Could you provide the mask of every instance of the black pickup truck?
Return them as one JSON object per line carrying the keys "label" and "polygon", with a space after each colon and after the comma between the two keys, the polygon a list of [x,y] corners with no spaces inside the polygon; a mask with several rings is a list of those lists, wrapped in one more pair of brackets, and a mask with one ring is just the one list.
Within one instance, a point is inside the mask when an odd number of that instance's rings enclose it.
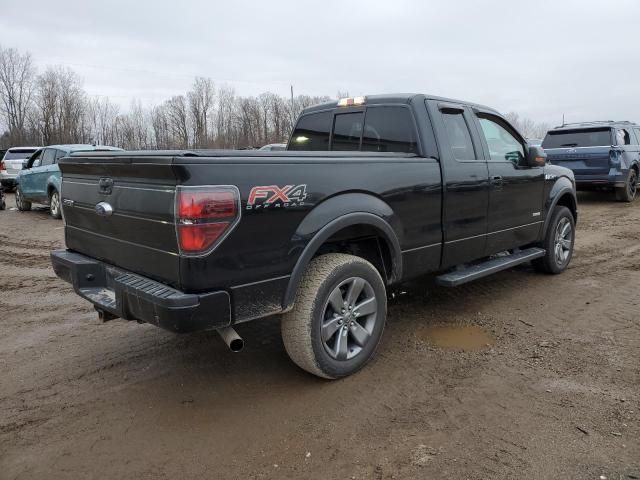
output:
{"label": "black pickup truck", "polygon": [[285,151],[182,151],[90,152],[75,154],[59,161],[63,176],[62,200],[67,250],[52,251],[52,264],[57,275],[71,283],[77,293],[94,304],[102,320],[117,318],[147,322],[179,333],[216,328],[233,351],[243,344],[232,325],[280,313],[284,346],[295,364],[316,375],[330,379],[346,376],[363,366],[376,350],[386,321],[387,290],[397,283],[433,272],[441,286],[455,286],[530,260],[541,271],[558,274],[567,268],[572,256],[577,210],[574,177],[569,169],[547,164],[542,148],[530,145],[497,111],[479,105],[418,94],[355,97],[308,108],[301,114]]}

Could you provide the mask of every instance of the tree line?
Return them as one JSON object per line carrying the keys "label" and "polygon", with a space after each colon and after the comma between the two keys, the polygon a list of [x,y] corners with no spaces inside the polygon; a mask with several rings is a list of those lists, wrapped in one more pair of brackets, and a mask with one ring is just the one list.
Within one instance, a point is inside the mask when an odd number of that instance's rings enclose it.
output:
{"label": "tree line", "polygon": [[0,147],[78,143],[92,143],[133,149],[248,148],[271,143],[286,142],[299,112],[305,107],[330,100],[327,96],[298,95],[292,99],[268,92],[255,96],[238,96],[231,86],[217,87],[210,78],[196,77],[187,93],[174,96],[158,105],[146,107],[134,99],[127,111],[106,97],[88,95],[79,76],[70,67],[52,66],[39,73],[30,54],[0,45]]}
{"label": "tree line", "polygon": [[[70,67],[50,66],[41,72],[37,71],[30,53],[11,48],[3,48],[0,44],[0,148],[23,145],[40,145],[86,143],[117,146],[126,149],[247,148],[286,141],[301,110],[308,106],[330,100],[328,96],[298,95],[292,99],[268,92],[255,96],[238,96],[231,86],[217,87],[210,78],[196,77],[187,93],[174,96],[158,105],[147,107],[135,99],[126,111],[106,97],[89,95],[84,89],[82,79]],[[520,117],[517,113],[511,112],[506,116],[527,138],[542,138],[548,129],[548,125]]]}

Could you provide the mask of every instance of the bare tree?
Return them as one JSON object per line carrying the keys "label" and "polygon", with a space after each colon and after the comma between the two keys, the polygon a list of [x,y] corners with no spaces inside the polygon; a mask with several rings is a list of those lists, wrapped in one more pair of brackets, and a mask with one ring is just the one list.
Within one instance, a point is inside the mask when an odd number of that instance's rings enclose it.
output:
{"label": "bare tree", "polygon": [[525,138],[530,139],[534,138],[539,139],[544,138],[550,127],[547,123],[537,122],[529,118],[523,118],[517,113],[512,111],[506,114],[505,117]]}
{"label": "bare tree", "polygon": [[203,148],[209,146],[210,141],[208,132],[209,120],[214,101],[214,86],[212,80],[204,77],[196,77],[192,89],[187,95],[189,106],[189,112],[193,133],[193,148]]}
{"label": "bare tree", "polygon": [[90,138],[92,143],[106,145],[115,144],[115,135],[114,128],[119,112],[118,106],[110,102],[108,98],[95,97],[87,104],[87,116],[91,133]]}
{"label": "bare tree", "polygon": [[25,138],[25,130],[28,112],[30,108],[35,76],[35,70],[30,53],[22,54],[15,49],[3,49],[0,45],[0,116],[5,123],[8,129],[10,140],[14,144],[23,142]]}
{"label": "bare tree", "polygon": [[189,131],[188,122],[187,103],[184,95],[181,95],[173,97],[165,103],[166,112],[171,133],[175,142],[175,146],[186,149],[189,148]]}

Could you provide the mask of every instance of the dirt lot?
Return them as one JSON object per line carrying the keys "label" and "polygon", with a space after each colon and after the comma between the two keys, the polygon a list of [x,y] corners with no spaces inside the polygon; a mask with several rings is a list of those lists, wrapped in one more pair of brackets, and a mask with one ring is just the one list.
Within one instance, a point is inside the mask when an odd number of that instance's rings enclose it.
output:
{"label": "dirt lot", "polygon": [[49,265],[48,250],[63,246],[62,222],[49,219],[46,210],[24,213],[8,210],[0,214],[0,478],[167,479],[194,478],[239,479],[340,479],[437,478],[468,479],[516,478],[609,479],[640,479],[640,204],[617,204],[607,195],[582,195],[576,252],[569,272],[555,277],[540,275],[526,268],[505,272],[455,290],[416,284],[391,304],[386,332],[376,359],[354,377],[334,382],[321,381],[295,368],[283,350],[277,319],[239,326],[247,346],[242,354],[231,354],[213,332],[180,337],[147,325],[117,321],[101,324],[92,308],[55,277]]}

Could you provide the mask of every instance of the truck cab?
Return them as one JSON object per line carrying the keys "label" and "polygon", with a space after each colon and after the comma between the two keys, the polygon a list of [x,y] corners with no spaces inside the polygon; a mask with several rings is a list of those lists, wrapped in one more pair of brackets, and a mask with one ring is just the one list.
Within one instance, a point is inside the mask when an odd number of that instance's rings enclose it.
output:
{"label": "truck cab", "polygon": [[[565,188],[572,189],[573,174],[564,169],[556,170],[542,161],[537,164],[527,164],[527,155],[532,147],[516,129],[498,112],[488,107],[450,99],[409,94],[358,97],[311,107],[302,112],[288,144],[289,151],[317,151],[402,152],[419,158],[427,177],[431,177],[427,170],[438,170],[442,178],[441,206],[435,209],[433,236],[429,238],[435,249],[441,249],[441,258],[437,268],[444,269],[475,259],[538,240],[544,226],[546,204],[552,179],[557,175],[564,178]],[[424,206],[425,215],[432,210]],[[440,230],[440,212],[443,224]]]}

